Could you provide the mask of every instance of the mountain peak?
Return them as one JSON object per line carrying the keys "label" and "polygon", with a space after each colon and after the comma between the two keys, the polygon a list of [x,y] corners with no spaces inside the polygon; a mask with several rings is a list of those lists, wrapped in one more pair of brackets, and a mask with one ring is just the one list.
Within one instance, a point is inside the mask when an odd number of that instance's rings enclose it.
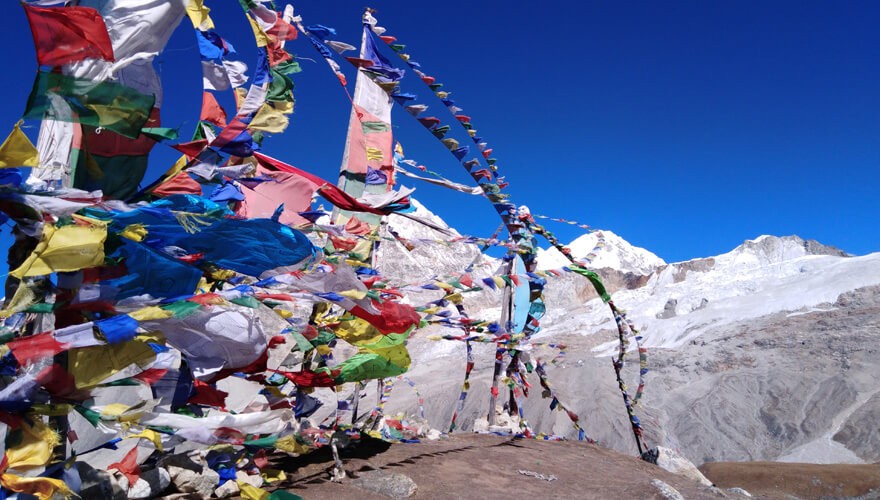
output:
{"label": "mountain peak", "polygon": [[[571,250],[571,255],[577,260],[582,260],[592,253],[594,255],[587,264],[591,268],[610,268],[622,271],[646,275],[666,264],[662,259],[646,249],[634,246],[620,236],[608,230],[598,230],[580,236],[567,245]],[[538,253],[538,269],[553,269],[568,265],[569,261],[555,248],[540,249]]]}
{"label": "mountain peak", "polygon": [[721,260],[730,260],[735,262],[756,261],[764,264],[782,262],[810,255],[828,255],[842,257],[850,256],[846,252],[831,246],[825,245],[815,240],[806,240],[796,235],[781,236],[762,235],[751,240],[747,240],[729,252],[717,257]]}

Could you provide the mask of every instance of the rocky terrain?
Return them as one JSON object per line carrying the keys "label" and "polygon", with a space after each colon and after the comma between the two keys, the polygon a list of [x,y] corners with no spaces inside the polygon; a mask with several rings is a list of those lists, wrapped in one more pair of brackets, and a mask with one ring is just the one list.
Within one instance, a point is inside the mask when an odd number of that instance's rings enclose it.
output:
{"label": "rocky terrain", "polygon": [[[598,268],[616,299],[645,334],[651,370],[645,396],[638,411],[649,443],[677,449],[694,462],[762,460],[826,463],[868,463],[880,460],[880,432],[873,423],[880,417],[880,393],[875,382],[880,375],[880,253],[853,257],[835,248],[796,237],[763,236],[747,241],[727,254],[669,265],[644,249],[634,248],[614,234],[604,230],[605,247],[596,250],[595,263],[607,262],[618,267]],[[568,274],[549,281],[546,293],[548,312],[531,354],[547,361],[550,380],[564,404],[579,414],[587,433],[609,447],[634,455],[635,448],[608,356],[617,348],[613,320],[583,278]],[[409,343],[415,359],[409,376],[424,399],[424,412],[433,427],[446,431],[461,388],[465,364],[464,345],[426,339],[439,330],[420,331]],[[492,346],[476,345],[476,367],[458,429],[469,430],[476,419],[487,415],[492,362]],[[401,260],[406,249],[385,247],[386,255],[378,264],[403,262],[414,270],[425,269],[442,254],[448,273],[458,272],[474,259],[472,247],[423,248]],[[572,437],[576,434],[564,412],[552,412],[537,388],[526,401],[526,418],[536,431]],[[498,318],[498,293],[482,292],[465,300],[471,316]],[[388,405],[391,411],[416,412],[416,392],[401,382]],[[573,242],[574,255],[581,258],[596,247],[595,232]],[[559,265],[546,250],[538,260],[544,269]],[[637,380],[635,364],[627,368],[629,386],[634,388]],[[490,258],[476,275],[489,274],[497,263]],[[544,343],[566,343],[564,357]],[[415,231],[408,220],[395,228],[399,232]]]}

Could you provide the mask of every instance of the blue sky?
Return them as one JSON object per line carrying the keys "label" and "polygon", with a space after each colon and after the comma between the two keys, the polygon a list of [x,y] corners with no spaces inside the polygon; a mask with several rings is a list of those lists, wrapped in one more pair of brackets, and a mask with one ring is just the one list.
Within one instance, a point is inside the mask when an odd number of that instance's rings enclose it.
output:
{"label": "blue sky", "polygon": [[[571,219],[613,231],[669,261],[719,254],[759,234],[797,234],[859,254],[880,251],[880,58],[880,3],[865,1],[835,2],[549,2],[487,1],[405,2],[376,0],[377,19],[402,42],[427,73],[438,78],[493,147],[515,203],[530,205],[532,212]],[[266,140],[265,152],[334,181],[338,175],[350,105],[329,70],[304,39],[287,45],[300,58],[304,71],[295,77],[297,105],[289,130]],[[190,135],[201,105],[200,67],[191,25],[184,21],[157,62],[166,88],[163,123]],[[21,114],[37,68],[26,18],[17,2],[4,2],[0,10],[6,20],[0,37],[5,78],[0,120],[9,130]],[[416,197],[464,233],[487,237],[499,223],[488,201],[418,183]],[[394,129],[408,156],[457,181],[469,181],[463,169],[430,134],[404,112],[395,113]],[[295,5],[307,24],[324,24],[338,29],[337,39],[358,45],[362,2],[308,0]],[[212,1],[218,33],[233,43],[246,64],[254,62],[253,40],[236,1]],[[432,113],[447,121],[444,108],[412,74],[402,90],[416,92]],[[147,182],[169,165],[176,156],[163,146],[156,148]],[[565,242],[581,234],[570,226],[546,223]],[[37,122],[27,132],[35,138]]]}

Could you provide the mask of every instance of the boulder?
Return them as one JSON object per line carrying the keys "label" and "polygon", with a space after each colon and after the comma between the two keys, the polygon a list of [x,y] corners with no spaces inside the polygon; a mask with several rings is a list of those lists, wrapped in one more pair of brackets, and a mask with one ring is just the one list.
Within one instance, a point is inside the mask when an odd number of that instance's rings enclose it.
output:
{"label": "boulder", "polygon": [[135,484],[131,485],[128,491],[128,498],[133,499],[145,499],[157,497],[166,489],[171,485],[171,479],[168,470],[158,467],[146,471],[142,471],[138,480]]}
{"label": "boulder", "polygon": [[656,465],[668,471],[688,477],[695,481],[707,486],[711,486],[714,484],[702,474],[692,462],[674,450],[659,445],[656,449],[657,454]]}
{"label": "boulder", "polygon": [[162,461],[160,465],[168,470],[171,481],[179,492],[188,494],[193,498],[210,498],[219,481],[219,474],[208,467],[200,453],[196,451],[167,456]]}
{"label": "boulder", "polygon": [[351,484],[365,490],[397,499],[401,499],[408,498],[415,494],[417,487],[416,483],[409,477],[405,475],[397,473],[390,473],[380,470],[374,470],[361,473]]}
{"label": "boulder", "polygon": [[217,498],[226,498],[235,496],[240,493],[240,488],[236,481],[232,480],[227,480],[225,483],[215,489],[214,493]]}

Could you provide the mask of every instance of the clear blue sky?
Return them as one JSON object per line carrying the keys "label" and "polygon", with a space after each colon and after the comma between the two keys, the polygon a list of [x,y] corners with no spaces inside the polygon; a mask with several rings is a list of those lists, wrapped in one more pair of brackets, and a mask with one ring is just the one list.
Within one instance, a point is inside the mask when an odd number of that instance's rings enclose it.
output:
{"label": "clear blue sky", "polygon": [[[718,254],[760,234],[797,234],[859,254],[880,251],[880,34],[880,3],[874,1],[564,2],[477,1],[411,2],[373,0],[381,24],[400,39],[426,72],[438,78],[494,148],[514,201],[542,214],[573,219],[612,231],[670,261]],[[337,177],[349,112],[348,101],[310,45],[303,38],[287,46],[293,54],[316,61],[301,60],[304,71],[295,77],[297,103],[291,126],[284,135],[268,138],[264,151],[334,181]],[[199,60],[190,23],[183,22],[158,62],[166,89],[163,123],[189,134],[198,116],[201,92]],[[31,37],[20,5],[3,1],[2,64],[5,70],[0,119],[6,133],[20,116],[36,70]],[[463,233],[487,236],[499,222],[488,201],[420,184],[416,196]],[[460,165],[417,123],[402,112],[395,114],[395,131],[409,156],[458,181],[469,180]],[[367,2],[308,0],[295,5],[307,24],[321,23],[338,29],[337,39],[358,45],[360,11]],[[235,45],[243,62],[254,62],[253,37],[235,1],[210,1],[218,32]],[[404,89],[417,93],[433,114],[447,120],[443,107],[419,81],[408,77]],[[158,145],[150,172],[151,177],[168,166],[175,155]],[[564,242],[580,235],[576,227],[547,223]]]}

